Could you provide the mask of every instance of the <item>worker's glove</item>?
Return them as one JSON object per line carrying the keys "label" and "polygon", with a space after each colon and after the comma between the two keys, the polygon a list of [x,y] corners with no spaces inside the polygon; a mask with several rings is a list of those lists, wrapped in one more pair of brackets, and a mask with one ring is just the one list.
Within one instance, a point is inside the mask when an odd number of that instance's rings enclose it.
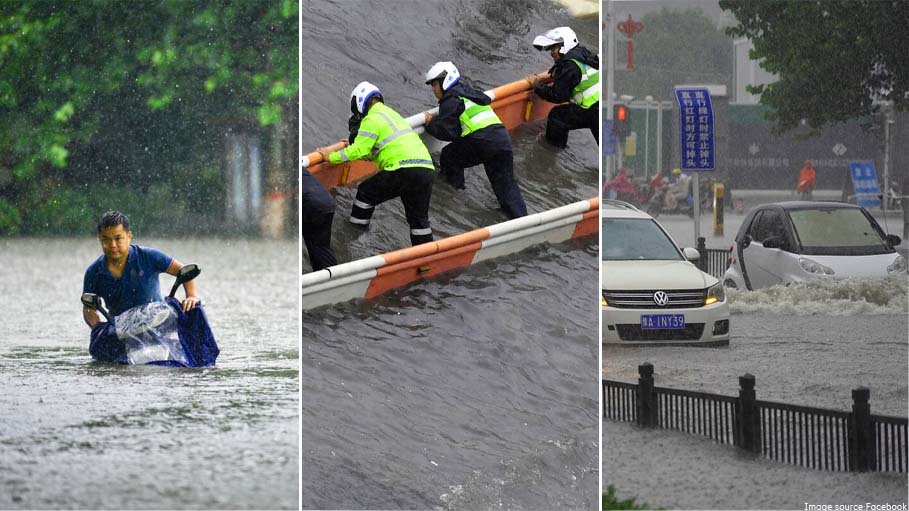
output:
{"label": "worker's glove", "polygon": [[357,132],[359,131],[361,123],[364,117],[359,114],[352,114],[348,121],[349,138],[348,139],[350,143],[353,143],[356,137]]}

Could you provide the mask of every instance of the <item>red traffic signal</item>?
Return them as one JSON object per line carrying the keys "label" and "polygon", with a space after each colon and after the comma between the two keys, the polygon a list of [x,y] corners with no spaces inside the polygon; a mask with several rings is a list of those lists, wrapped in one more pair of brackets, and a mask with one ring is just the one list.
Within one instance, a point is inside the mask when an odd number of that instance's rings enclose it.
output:
{"label": "red traffic signal", "polygon": [[627,122],[627,109],[624,105],[616,106],[615,113],[615,120],[622,122]]}
{"label": "red traffic signal", "polygon": [[618,138],[623,139],[630,134],[630,127],[629,120],[630,113],[628,107],[625,105],[615,105],[613,114],[613,135]]}

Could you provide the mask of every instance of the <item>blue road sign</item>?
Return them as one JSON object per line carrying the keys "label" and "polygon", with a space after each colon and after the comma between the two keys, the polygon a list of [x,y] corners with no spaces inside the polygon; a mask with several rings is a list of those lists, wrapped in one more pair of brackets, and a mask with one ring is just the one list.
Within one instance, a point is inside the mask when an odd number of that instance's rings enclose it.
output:
{"label": "blue road sign", "polygon": [[616,150],[616,138],[613,133],[612,125],[613,121],[607,119],[603,119],[602,136],[604,140],[603,149],[603,155],[608,155],[615,154]]}
{"label": "blue road sign", "polygon": [[705,88],[692,88],[688,89],[675,89],[676,98],[679,106],[680,132],[680,153],[681,171],[710,171],[715,170],[715,147],[714,116],[709,91]]}
{"label": "blue road sign", "polygon": [[850,174],[853,183],[855,194],[856,204],[865,207],[879,207],[881,206],[879,185],[876,174],[874,163],[870,161],[862,162],[849,162]]}

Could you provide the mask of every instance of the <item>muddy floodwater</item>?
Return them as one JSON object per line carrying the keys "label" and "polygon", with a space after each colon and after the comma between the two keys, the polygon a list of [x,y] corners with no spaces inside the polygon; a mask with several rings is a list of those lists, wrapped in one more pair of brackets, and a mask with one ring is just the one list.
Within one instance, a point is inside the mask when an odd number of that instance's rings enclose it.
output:
{"label": "muddy floodwater", "polygon": [[[599,508],[597,284],[598,280],[598,246],[596,236],[586,239],[532,248],[388,294],[373,302],[340,304],[303,312],[303,508],[491,510],[504,509],[594,510]],[[550,55],[532,48],[533,37],[557,26],[571,25],[583,44],[596,51],[600,26],[597,18],[577,20],[552,1],[464,0],[449,2],[384,2],[365,0],[352,15],[347,1],[322,1],[303,14],[303,66],[302,133],[304,152],[348,136],[349,91],[363,79],[379,86],[387,104],[406,117],[438,105],[422,76],[435,62],[451,60],[478,88],[486,90],[550,68]],[[558,154],[536,143],[544,123],[513,129],[514,171],[530,214],[597,196],[599,149],[588,130],[572,132],[566,150]],[[341,263],[409,246],[408,229],[399,200],[378,205],[368,232],[350,227],[347,219],[355,194],[354,186],[333,191],[337,203],[332,242]],[[504,221],[482,167],[467,170],[466,190],[455,190],[439,177],[435,180],[429,214],[437,239]],[[429,141],[430,151],[438,161],[440,144]]]}

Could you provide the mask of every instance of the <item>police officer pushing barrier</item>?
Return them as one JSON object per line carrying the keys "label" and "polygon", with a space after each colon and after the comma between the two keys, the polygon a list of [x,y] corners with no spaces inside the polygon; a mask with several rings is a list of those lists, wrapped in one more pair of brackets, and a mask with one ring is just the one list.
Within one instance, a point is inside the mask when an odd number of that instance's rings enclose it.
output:
{"label": "police officer pushing barrier", "polygon": [[313,271],[317,271],[338,264],[331,246],[331,231],[335,208],[335,201],[328,192],[308,170],[304,167],[301,172],[301,227],[303,239],[308,252]]}
{"label": "police officer pushing barrier", "polygon": [[540,79],[533,75],[526,78],[536,95],[545,100],[554,103],[569,103],[554,107],[548,115],[545,137],[545,141],[558,149],[566,148],[569,130],[588,128],[598,143],[600,83],[599,76],[599,57],[579,44],[575,33],[570,27],[558,27],[536,37],[533,42],[534,47],[541,51],[549,51],[554,63],[549,73],[553,80],[551,84],[540,84]]}
{"label": "police officer pushing barrier", "polygon": [[351,131],[350,145],[340,150],[329,153],[324,147],[317,149],[325,161],[335,165],[354,160],[369,159],[374,161],[379,171],[361,183],[357,190],[349,221],[364,228],[369,225],[375,206],[396,197],[401,197],[410,231],[412,246],[432,241],[433,237],[428,214],[435,168],[427,149],[419,137],[399,114],[385,104],[379,88],[364,80],[351,91],[351,110],[354,115],[349,124]]}
{"label": "police officer pushing barrier", "polygon": [[513,172],[513,153],[509,135],[503,124],[490,105],[491,101],[486,94],[465,84],[453,62],[437,62],[425,74],[425,83],[430,85],[439,103],[439,112],[437,117],[425,112],[426,131],[437,139],[451,142],[442,149],[440,159],[441,171],[447,182],[457,189],[465,189],[465,168],[483,164],[487,176],[502,210],[509,219],[527,215],[527,210]]}

